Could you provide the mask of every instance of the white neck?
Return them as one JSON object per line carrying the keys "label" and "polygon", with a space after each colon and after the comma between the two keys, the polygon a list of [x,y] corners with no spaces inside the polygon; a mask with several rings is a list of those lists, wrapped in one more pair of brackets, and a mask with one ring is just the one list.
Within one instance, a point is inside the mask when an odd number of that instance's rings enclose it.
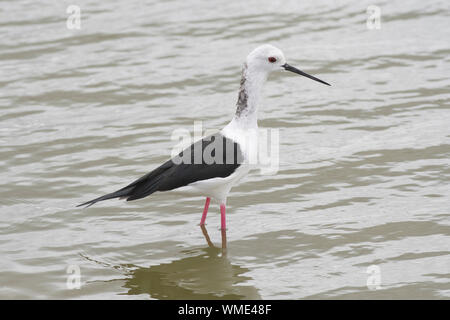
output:
{"label": "white neck", "polygon": [[252,128],[257,128],[257,118],[258,106],[261,94],[262,88],[267,78],[267,73],[263,71],[250,68],[245,63],[242,72],[241,84],[237,103],[237,107],[235,115],[231,123],[243,129]]}

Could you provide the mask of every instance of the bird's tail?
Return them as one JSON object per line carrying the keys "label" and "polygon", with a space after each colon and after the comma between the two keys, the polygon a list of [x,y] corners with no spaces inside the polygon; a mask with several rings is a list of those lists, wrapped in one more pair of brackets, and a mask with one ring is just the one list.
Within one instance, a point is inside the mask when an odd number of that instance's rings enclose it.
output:
{"label": "bird's tail", "polygon": [[117,198],[127,197],[131,194],[129,193],[135,188],[133,187],[126,187],[124,188],[119,190],[115,192],[111,193],[105,195],[78,205],[76,206],[79,207],[86,206],[86,208],[91,206],[96,203],[100,201]]}
{"label": "bird's tail", "polygon": [[151,172],[143,176],[132,183],[121,189],[81,204],[76,207],[84,206],[88,207],[100,201],[116,198],[126,198],[127,201],[137,200],[145,197],[157,191],[162,180],[163,180],[165,172],[174,166],[173,162],[169,160],[165,163]]}

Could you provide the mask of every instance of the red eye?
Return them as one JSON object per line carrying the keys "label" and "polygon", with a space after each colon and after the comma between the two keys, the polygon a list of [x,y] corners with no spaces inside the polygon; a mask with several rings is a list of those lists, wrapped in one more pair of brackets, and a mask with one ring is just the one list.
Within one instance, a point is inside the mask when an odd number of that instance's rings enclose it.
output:
{"label": "red eye", "polygon": [[277,61],[278,60],[274,57],[269,57],[268,60],[269,62],[273,63]]}

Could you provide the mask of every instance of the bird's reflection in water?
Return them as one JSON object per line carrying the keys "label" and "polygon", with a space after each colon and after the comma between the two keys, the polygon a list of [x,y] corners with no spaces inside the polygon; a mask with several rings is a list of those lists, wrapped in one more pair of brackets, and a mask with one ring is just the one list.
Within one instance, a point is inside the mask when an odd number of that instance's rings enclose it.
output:
{"label": "bird's reflection in water", "polygon": [[148,293],[153,298],[162,299],[261,299],[256,288],[248,285],[239,285],[252,278],[241,275],[249,271],[248,269],[235,265],[231,264],[226,255],[226,235],[224,231],[222,234],[222,248],[218,248],[214,246],[209,237],[206,228],[202,225],[202,230],[209,247],[190,250],[184,252],[188,257],[165,264],[154,266],[147,268],[139,268],[132,271],[124,286],[129,289],[127,293],[131,295]]}

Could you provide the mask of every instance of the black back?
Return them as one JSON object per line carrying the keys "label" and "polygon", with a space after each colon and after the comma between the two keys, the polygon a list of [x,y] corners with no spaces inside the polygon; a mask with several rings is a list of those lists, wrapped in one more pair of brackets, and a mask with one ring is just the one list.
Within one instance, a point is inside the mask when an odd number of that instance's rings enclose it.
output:
{"label": "black back", "polygon": [[125,198],[129,201],[139,199],[147,196],[157,191],[166,191],[175,189],[198,181],[216,178],[224,178],[231,175],[243,162],[243,155],[239,145],[232,140],[225,137],[219,133],[206,137],[196,142],[184,150],[177,156],[167,161],[157,168],[125,187],[117,191],[82,204],[80,206],[87,205],[89,206],[99,201],[120,197]]}

